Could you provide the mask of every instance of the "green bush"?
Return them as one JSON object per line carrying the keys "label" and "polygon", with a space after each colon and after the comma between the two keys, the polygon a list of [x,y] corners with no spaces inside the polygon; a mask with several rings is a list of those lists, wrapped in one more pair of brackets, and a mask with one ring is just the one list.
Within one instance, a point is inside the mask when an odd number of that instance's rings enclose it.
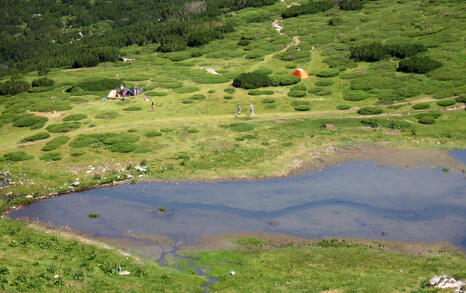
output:
{"label": "green bush", "polygon": [[48,142],[46,144],[41,150],[44,151],[52,151],[57,149],[61,146],[66,144],[69,140],[69,137],[65,136],[59,136],[54,138]]}
{"label": "green bush", "polygon": [[85,114],[72,114],[70,115],[69,115],[63,118],[63,121],[77,121],[82,120],[87,118],[87,115]]}
{"label": "green bush", "polygon": [[29,83],[23,80],[9,80],[11,81],[0,82],[0,95],[15,95],[22,92],[27,91],[30,87]]}
{"label": "green bush", "polygon": [[308,106],[311,104],[309,103],[311,102],[302,100],[298,100],[296,101],[292,101],[291,104],[293,107],[300,106]]}
{"label": "green bush", "polygon": [[466,95],[462,95],[462,96],[456,98],[456,102],[459,103],[466,103]]}
{"label": "green bush", "polygon": [[297,111],[308,111],[310,110],[310,106],[306,105],[297,105],[299,106],[295,106],[294,109]]}
{"label": "green bush", "polygon": [[165,92],[156,91],[152,91],[147,93],[145,93],[149,96],[166,96],[169,94]]}
{"label": "green bush", "polygon": [[247,89],[253,89],[263,87],[267,87],[272,85],[272,81],[267,74],[251,73],[241,73],[233,82],[233,86],[235,87]]}
{"label": "green bush", "polygon": [[83,155],[86,153],[82,152],[74,152],[69,155],[73,157],[78,157]]}
{"label": "green bush", "polygon": [[39,129],[43,127],[48,120],[49,119],[45,117],[30,115],[31,114],[27,114],[19,116],[13,121],[13,126],[18,127],[29,127],[32,129]]}
{"label": "green bush", "polygon": [[386,57],[387,53],[386,50],[382,44],[374,42],[374,43],[355,46],[350,47],[350,58],[354,59],[357,61],[373,62],[381,60]]}
{"label": "green bush", "polygon": [[320,89],[314,93],[315,95],[320,96],[326,96],[331,95],[332,92],[330,90],[321,88],[322,89]]}
{"label": "green bush", "polygon": [[128,153],[133,151],[138,147],[132,143],[128,142],[119,142],[108,146],[108,149],[113,152],[122,153]]}
{"label": "green bush", "polygon": [[347,110],[351,108],[351,106],[349,105],[338,105],[336,108],[339,110]]}
{"label": "green bush", "polygon": [[320,77],[334,77],[339,75],[339,70],[335,68],[331,68],[331,69],[326,70],[318,73],[317,76]]}
{"label": "green bush", "polygon": [[296,84],[300,82],[302,80],[297,76],[296,76],[289,74],[282,74],[278,75],[273,75],[271,76],[272,82],[274,86],[286,86]]}
{"label": "green bush", "polygon": [[162,133],[157,131],[149,131],[151,132],[147,132],[145,135],[148,137],[155,137],[162,136]]}
{"label": "green bush", "polygon": [[419,119],[418,122],[422,124],[433,124],[435,121],[436,120],[432,117],[423,117]]}
{"label": "green bush", "polygon": [[234,139],[237,141],[241,141],[253,139],[256,139],[256,136],[252,134],[245,134],[247,135],[243,135]]}
{"label": "green bush", "polygon": [[190,128],[185,131],[190,134],[198,133],[199,131],[199,130],[194,128]]}
{"label": "green bush", "polygon": [[127,111],[141,111],[142,109],[141,107],[137,106],[132,106],[125,108],[122,110]]}
{"label": "green bush", "polygon": [[385,48],[388,53],[392,56],[400,58],[405,58],[417,55],[419,53],[427,51],[427,47],[421,44],[412,43],[409,43],[405,44],[396,44],[386,45]]}
{"label": "green bush", "polygon": [[430,117],[434,119],[438,119],[442,115],[440,111],[432,111],[430,112],[420,113],[415,115],[415,118],[420,119],[428,117]]}
{"label": "green bush", "polygon": [[181,36],[177,35],[168,34],[162,39],[160,43],[160,48],[159,46],[158,51],[163,52],[169,52],[182,51],[186,49],[187,47],[187,42],[185,38]]}
{"label": "green bush", "polygon": [[444,107],[451,106],[457,103],[456,102],[455,100],[454,100],[449,99],[445,100],[442,100],[437,102],[437,105]]}
{"label": "green bush", "polygon": [[231,94],[232,94],[236,91],[235,90],[234,88],[226,88],[225,87],[224,92]]}
{"label": "green bush", "polygon": [[250,131],[254,129],[254,126],[250,124],[244,123],[234,123],[229,125],[230,129],[237,132],[245,132]]}
{"label": "green bush", "polygon": [[190,99],[195,100],[202,100],[206,98],[206,96],[202,94],[197,94],[193,95]]}
{"label": "green bush", "polygon": [[33,159],[33,156],[26,153],[27,152],[21,151],[16,151],[18,152],[13,152],[7,153],[3,155],[4,160],[9,161],[21,161]]}
{"label": "green bush", "polygon": [[342,10],[361,10],[363,5],[363,1],[361,0],[340,0],[338,3],[339,8]]}
{"label": "green bush", "polygon": [[36,79],[32,81],[32,86],[35,87],[46,87],[53,86],[54,82],[53,80],[46,78],[48,77],[44,77],[42,78]]}
{"label": "green bush", "polygon": [[430,108],[430,104],[428,103],[419,103],[414,105],[413,104],[412,108],[418,110],[422,109],[426,109]]}
{"label": "green bush", "polygon": [[164,127],[166,128],[161,128],[161,130],[159,131],[166,133],[171,132],[174,130],[172,128]]}
{"label": "green bush", "polygon": [[134,129],[129,129],[128,132],[133,133],[138,131],[139,130],[132,128]]}
{"label": "green bush", "polygon": [[306,90],[307,90],[306,86],[302,85],[297,85],[292,87],[289,92],[288,95],[288,96],[293,97],[304,97],[307,95]]}
{"label": "green bush", "polygon": [[50,161],[58,161],[62,159],[61,154],[62,153],[56,152],[50,152],[52,153],[48,153],[41,156],[40,159],[41,160],[49,162]]}
{"label": "green bush", "polygon": [[138,147],[133,143],[139,140],[139,136],[124,133],[120,134],[114,133],[104,133],[102,134],[81,134],[70,143],[69,146],[75,148],[88,147],[97,148],[104,147],[109,150],[113,152],[126,153],[134,151]]}
{"label": "green bush", "polygon": [[314,14],[319,12],[323,12],[333,8],[334,4],[335,3],[331,0],[323,0],[315,2],[312,0],[305,4],[292,6],[287,8],[286,10],[281,13],[281,17],[284,18],[297,17],[295,16],[310,14]]}
{"label": "green bush", "polygon": [[372,128],[377,128],[381,127],[381,123],[380,120],[376,119],[375,119],[369,118],[371,119],[362,119],[361,122],[362,124],[367,125]]}
{"label": "green bush", "polygon": [[77,122],[63,122],[65,123],[52,124],[46,127],[46,128],[49,132],[56,133],[60,133],[67,132],[71,131],[80,127],[81,123]]}
{"label": "green bush", "polygon": [[24,138],[19,142],[23,143],[33,141],[42,140],[50,137],[50,134],[46,132],[41,132],[43,133],[38,133]]}
{"label": "green bush", "polygon": [[334,82],[332,80],[328,79],[322,79],[324,80],[320,80],[315,83],[316,86],[330,86],[334,84]]}
{"label": "green bush", "polygon": [[363,107],[358,110],[358,113],[361,115],[374,115],[382,113],[383,111],[382,109],[373,107]]}
{"label": "green bush", "polygon": [[266,98],[262,100],[262,103],[266,104],[270,104],[275,103],[275,99],[271,98]]}
{"label": "green bush", "polygon": [[192,104],[194,101],[191,99],[185,99],[181,101],[181,103],[186,104]]}
{"label": "green bush", "polygon": [[343,93],[343,99],[349,101],[361,101],[366,99],[369,98],[369,94],[367,92],[360,90],[344,90]]}
{"label": "green bush", "polygon": [[77,84],[78,87],[88,91],[105,91],[117,88],[119,88],[122,83],[122,81],[115,79],[99,79],[95,80],[91,80],[83,81]]}
{"label": "green bush", "polygon": [[229,100],[233,98],[233,96],[231,95],[228,95],[224,96],[225,101],[226,100]]}
{"label": "green bush", "polygon": [[404,59],[399,62],[398,71],[407,72],[418,73],[423,74],[431,71],[442,66],[442,65],[439,61],[434,60],[427,56],[413,56],[406,59]]}

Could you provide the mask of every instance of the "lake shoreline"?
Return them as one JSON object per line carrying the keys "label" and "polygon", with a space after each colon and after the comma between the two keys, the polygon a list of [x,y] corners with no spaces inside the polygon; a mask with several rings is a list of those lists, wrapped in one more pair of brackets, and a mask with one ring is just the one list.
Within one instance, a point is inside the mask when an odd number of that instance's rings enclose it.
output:
{"label": "lake shoreline", "polygon": [[8,207],[1,216],[7,216],[10,212],[21,209],[29,205],[40,201],[70,194],[73,194],[103,188],[113,187],[124,184],[132,184],[156,182],[167,183],[187,183],[185,182],[200,183],[235,182],[244,181],[258,181],[285,178],[304,174],[310,172],[318,172],[328,168],[352,161],[361,161],[365,162],[372,161],[377,162],[380,167],[388,165],[402,169],[407,169],[418,167],[427,169],[439,167],[446,168],[447,172],[458,172],[465,173],[465,166],[448,153],[453,150],[435,149],[405,149],[385,148],[378,144],[368,144],[357,147],[329,147],[323,152],[310,152],[308,158],[298,159],[293,161],[294,167],[282,174],[277,174],[269,176],[210,177],[169,179],[152,178],[138,181],[133,183],[128,179],[86,187],[81,189],[35,198],[27,204]]}

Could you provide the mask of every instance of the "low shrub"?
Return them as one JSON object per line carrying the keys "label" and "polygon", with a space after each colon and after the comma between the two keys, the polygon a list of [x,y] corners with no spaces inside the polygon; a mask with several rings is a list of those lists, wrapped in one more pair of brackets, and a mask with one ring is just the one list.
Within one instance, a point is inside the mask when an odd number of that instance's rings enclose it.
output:
{"label": "low shrub", "polygon": [[234,123],[229,125],[230,129],[237,132],[246,132],[250,131],[254,129],[254,126],[250,124],[244,123]]}
{"label": "low shrub", "polygon": [[297,76],[296,76],[289,74],[278,74],[277,75],[273,75],[271,76],[272,82],[274,86],[286,86],[296,84],[300,82],[302,80]]}
{"label": "low shrub", "polygon": [[228,95],[224,96],[225,101],[226,100],[229,100],[233,98],[233,96],[231,95]]}
{"label": "low shrub", "polygon": [[293,97],[304,97],[307,95],[306,90],[307,90],[306,86],[302,85],[297,85],[293,87],[292,87],[288,93],[288,96]]}
{"label": "low shrub", "polygon": [[237,141],[242,141],[247,140],[254,139],[258,138],[255,135],[251,134],[245,134],[247,135],[243,135],[234,139]]}
{"label": "low shrub", "polygon": [[299,106],[295,106],[294,109],[297,111],[308,111],[310,110],[310,106],[306,105],[297,105]]}
{"label": "low shrub", "polygon": [[117,79],[97,79],[95,80],[91,80],[83,81],[77,84],[78,87],[88,91],[105,91],[117,88],[122,84],[122,81]]}
{"label": "low shrub", "polygon": [[141,111],[142,109],[141,107],[137,106],[132,106],[125,108],[122,110],[127,111]]}
{"label": "low shrub", "polygon": [[231,94],[232,94],[236,91],[235,90],[234,88],[226,88],[225,87],[224,92]]}
{"label": "low shrub", "polygon": [[320,96],[327,96],[332,94],[332,92],[330,90],[326,89],[320,89],[314,93],[315,95]]}
{"label": "low shrub", "polygon": [[336,108],[339,110],[347,110],[351,108],[351,106],[349,105],[338,105]]}
{"label": "low shrub", "polygon": [[108,146],[108,149],[113,152],[120,153],[128,153],[133,151],[138,147],[134,144],[129,142],[117,142],[119,143],[112,144]]}
{"label": "low shrub", "polygon": [[437,102],[437,105],[444,107],[451,106],[457,103],[456,102],[455,100],[454,100],[449,99],[445,100],[442,100]]}
{"label": "low shrub", "polygon": [[366,99],[369,98],[369,94],[367,92],[360,90],[347,90],[343,91],[343,99],[349,101],[361,101]]}
{"label": "low shrub", "polygon": [[442,63],[438,62],[439,61],[434,60],[427,56],[413,56],[406,59],[404,59],[399,62],[398,71],[406,72],[411,73],[418,73],[423,74],[431,71],[442,66]]}
{"label": "low shrub", "polygon": [[185,131],[190,134],[198,133],[199,131],[199,130],[194,128],[190,128]]}
{"label": "low shrub", "polygon": [[23,143],[33,141],[42,140],[50,137],[50,134],[46,132],[41,132],[43,133],[38,133],[24,138],[19,142]]}
{"label": "low shrub", "polygon": [[161,128],[160,131],[166,133],[171,132],[174,130],[172,128],[164,127],[166,128]]}
{"label": "low shrub", "polygon": [[417,55],[419,53],[427,51],[427,47],[422,44],[412,43],[409,43],[405,44],[395,44],[385,45],[385,48],[388,54],[395,57],[401,58],[405,58]]}
{"label": "low shrub", "polygon": [[340,0],[338,3],[339,8],[342,10],[361,10],[363,6],[363,1],[361,0]]}
{"label": "low shrub", "polygon": [[432,117],[423,117],[419,119],[418,122],[422,124],[433,124],[435,121],[436,120]]}
{"label": "low shrub", "polygon": [[162,133],[157,131],[151,131],[149,132],[148,132],[145,134],[147,138],[148,137],[155,137],[162,136]]}
{"label": "low shrub", "polygon": [[69,140],[69,137],[65,136],[59,136],[54,138],[48,142],[46,144],[41,150],[44,151],[52,151],[57,149],[61,146],[66,144]]}
{"label": "low shrub", "polygon": [[169,94],[165,92],[156,91],[152,91],[147,93],[146,94],[146,95],[151,96],[166,96]]}
{"label": "low shrub", "polygon": [[415,115],[415,118],[420,119],[428,117],[430,117],[434,119],[438,119],[443,114],[439,111],[430,111],[432,112],[428,112],[420,113]]}
{"label": "low shrub", "polygon": [[73,115],[69,115],[63,118],[63,121],[77,121],[82,120],[87,118],[87,115],[85,114],[71,114]]}
{"label": "low shrub", "polygon": [[61,154],[62,153],[56,152],[50,152],[52,153],[47,153],[41,156],[40,159],[40,160],[49,162],[52,161],[58,161],[62,159]]}
{"label": "low shrub", "polygon": [[133,133],[139,131],[136,129],[129,129],[128,131],[129,133]]}
{"label": "low shrub", "polygon": [[71,131],[80,127],[82,123],[78,122],[63,122],[65,123],[52,124],[46,127],[46,128],[49,132],[56,133],[62,133]]}
{"label": "low shrub", "polygon": [[300,106],[309,106],[310,104],[310,102],[308,101],[298,100],[296,101],[292,101],[291,104],[293,107]]}
{"label": "low shrub", "polygon": [[139,136],[124,133],[120,134],[114,133],[104,133],[102,134],[81,134],[70,143],[69,146],[75,148],[88,147],[97,148],[104,147],[109,150],[113,152],[126,153],[134,151],[138,147],[133,143],[139,140]]}
{"label": "low shrub", "polygon": [[354,59],[357,61],[373,62],[381,60],[386,57],[387,53],[386,50],[382,44],[374,42],[374,43],[355,46],[350,47],[350,58]]}
{"label": "low shrub", "polygon": [[251,73],[241,73],[233,82],[233,86],[235,87],[247,89],[253,89],[257,88],[270,86],[272,85],[272,81],[267,74]]}
{"label": "low shrub", "polygon": [[211,89],[207,92],[210,94],[217,92],[216,91],[212,89]]}
{"label": "low shrub", "polygon": [[23,161],[33,159],[33,156],[26,153],[27,152],[21,151],[16,151],[18,152],[13,152],[7,153],[3,155],[3,159],[7,161],[12,161],[14,162],[19,161]]}
{"label": "low shrub", "polygon": [[191,99],[185,99],[181,101],[181,103],[186,104],[192,104],[194,101]]}
{"label": "low shrub", "polygon": [[362,119],[361,122],[362,124],[367,125],[372,128],[377,128],[381,127],[381,122],[377,119]]}
{"label": "low shrub", "polygon": [[202,100],[206,98],[206,96],[202,94],[197,94],[193,95],[190,99],[195,100]]}
{"label": "low shrub", "polygon": [[21,115],[14,119],[13,122],[13,126],[16,127],[29,127],[32,129],[39,129],[43,127],[48,120],[48,118],[44,117],[27,114],[23,115]]}
{"label": "low shrub", "polygon": [[315,83],[316,86],[330,86],[334,84],[334,82],[330,79],[322,79],[324,80],[320,80]]}
{"label": "low shrub", "polygon": [[15,95],[22,92],[27,91],[30,87],[29,83],[23,80],[9,80],[11,81],[0,82],[0,95]]}
{"label": "low shrub", "polygon": [[44,77],[42,78],[36,79],[32,81],[32,87],[46,87],[53,86],[54,82],[53,80],[46,78],[48,77]]}
{"label": "low shrub", "polygon": [[339,17],[333,17],[328,20],[328,25],[332,26],[336,26],[341,24],[343,23],[343,19]]}
{"label": "low shrub", "polygon": [[374,107],[363,107],[358,110],[358,113],[361,115],[376,115],[382,113],[383,111],[382,109]]}
{"label": "low shrub", "polygon": [[412,108],[418,110],[422,109],[426,109],[430,108],[430,104],[428,103],[419,103],[414,105],[413,104]]}
{"label": "low shrub", "polygon": [[466,95],[464,95],[457,97],[456,100],[457,103],[466,103]]}
{"label": "low shrub", "polygon": [[289,7],[284,11],[281,13],[281,17],[284,18],[297,17],[295,16],[310,14],[314,14],[319,12],[323,12],[333,8],[334,4],[335,3],[331,0],[323,0],[319,1],[309,1],[308,3],[300,5],[296,5]]}
{"label": "low shrub", "polygon": [[262,100],[262,103],[266,104],[270,104],[275,103],[275,99],[271,98],[266,98]]}
{"label": "low shrub", "polygon": [[73,157],[78,157],[83,155],[86,153],[82,152],[73,152],[69,155]]}
{"label": "low shrub", "polygon": [[316,74],[319,77],[333,77],[338,76],[340,71],[339,70],[335,68],[330,68],[332,69],[325,70]]}

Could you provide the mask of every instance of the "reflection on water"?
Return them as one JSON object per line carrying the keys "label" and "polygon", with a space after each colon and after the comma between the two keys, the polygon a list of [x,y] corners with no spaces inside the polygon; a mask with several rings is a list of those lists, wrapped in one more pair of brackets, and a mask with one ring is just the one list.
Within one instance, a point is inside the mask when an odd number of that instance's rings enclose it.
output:
{"label": "reflection on water", "polygon": [[[394,240],[431,242],[436,241],[449,241],[466,249],[466,182],[463,173],[443,173],[440,168],[403,170],[392,167],[379,167],[373,162],[350,162],[324,170],[287,178],[255,181],[204,183],[162,183],[158,182],[123,185],[64,196],[42,201],[10,214],[14,218],[27,217],[60,226],[66,226],[101,237],[120,238],[127,233],[164,236],[190,244],[203,236],[224,233],[249,232],[282,233],[297,236],[318,238],[328,236],[389,239]],[[101,216],[96,219],[89,219],[88,213],[97,213]],[[462,151],[454,156],[460,158],[466,153]],[[161,206],[166,210],[164,214],[157,212]]]}

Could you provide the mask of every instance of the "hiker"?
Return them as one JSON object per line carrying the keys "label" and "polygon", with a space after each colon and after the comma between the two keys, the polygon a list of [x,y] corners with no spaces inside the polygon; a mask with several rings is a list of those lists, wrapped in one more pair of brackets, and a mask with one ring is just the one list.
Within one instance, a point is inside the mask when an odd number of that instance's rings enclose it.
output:
{"label": "hiker", "polygon": [[254,116],[254,106],[252,103],[250,106],[250,114],[249,112],[250,116]]}
{"label": "hiker", "polygon": [[241,107],[242,106],[238,105],[237,110],[237,116],[240,116],[241,112]]}
{"label": "hiker", "polygon": [[155,105],[153,101],[151,105],[152,111],[156,110],[155,109]]}

